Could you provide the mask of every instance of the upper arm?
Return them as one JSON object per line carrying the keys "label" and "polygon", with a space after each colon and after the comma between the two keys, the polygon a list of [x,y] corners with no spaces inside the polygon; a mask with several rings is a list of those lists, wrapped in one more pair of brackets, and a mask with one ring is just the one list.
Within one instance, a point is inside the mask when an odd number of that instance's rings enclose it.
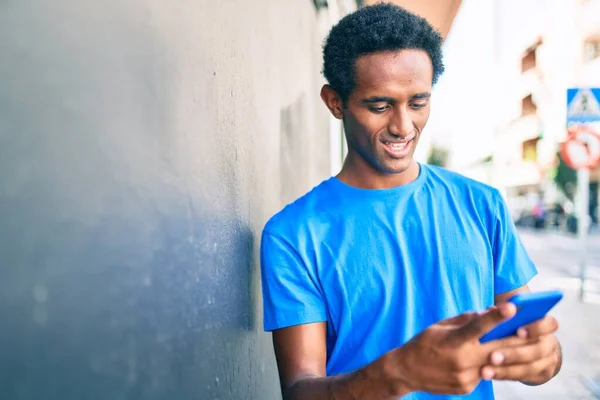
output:
{"label": "upper arm", "polygon": [[326,323],[321,322],[293,326],[273,331],[273,343],[278,367],[282,390],[284,391],[300,380],[311,377],[322,377],[326,376]]}
{"label": "upper arm", "polygon": [[507,207],[499,192],[495,192],[495,207],[491,232],[492,230],[493,265],[494,271],[494,294],[497,295],[508,293],[518,290],[527,285],[532,278],[537,274],[537,270],[520,238],[513,220]]}
{"label": "upper arm", "polygon": [[530,292],[528,285],[524,285],[516,289],[506,292],[498,294],[495,295],[495,300],[494,302],[496,305],[507,301],[516,294]]}
{"label": "upper arm", "polygon": [[303,255],[304,251],[296,249],[290,242],[283,238],[264,232],[261,243],[261,275],[264,311],[264,327],[266,331],[272,331],[293,326],[327,321],[326,309],[315,268]]}
{"label": "upper arm", "polygon": [[326,362],[327,354],[326,343],[327,315],[324,301],[317,274],[314,267],[303,251],[288,241],[285,237],[277,236],[264,232],[261,244],[261,274],[263,298],[264,324],[265,331],[272,331],[274,347],[283,393],[301,379],[311,377],[322,377],[326,375]]}

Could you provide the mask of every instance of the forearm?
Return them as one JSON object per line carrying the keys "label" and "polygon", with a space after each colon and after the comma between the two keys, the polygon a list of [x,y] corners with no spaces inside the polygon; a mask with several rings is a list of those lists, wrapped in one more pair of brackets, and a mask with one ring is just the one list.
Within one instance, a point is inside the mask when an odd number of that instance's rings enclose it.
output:
{"label": "forearm", "polygon": [[284,400],[354,400],[359,398],[352,391],[353,382],[354,378],[352,373],[348,375],[340,375],[329,377],[306,377],[296,382],[287,389],[283,395]]}
{"label": "forearm", "polygon": [[409,393],[408,388],[401,384],[390,384],[384,374],[380,359],[375,362],[352,373],[327,377],[307,377],[296,382],[287,389],[284,394],[284,400],[380,400],[395,400]]}

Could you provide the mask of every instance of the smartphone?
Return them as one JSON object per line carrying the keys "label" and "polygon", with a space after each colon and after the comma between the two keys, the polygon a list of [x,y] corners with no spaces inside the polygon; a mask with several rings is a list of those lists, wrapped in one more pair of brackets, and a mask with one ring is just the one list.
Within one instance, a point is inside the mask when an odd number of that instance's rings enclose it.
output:
{"label": "smartphone", "polygon": [[517,313],[514,317],[499,324],[491,331],[480,338],[480,342],[483,343],[493,340],[499,339],[514,335],[520,327],[527,325],[543,318],[563,297],[563,293],[558,290],[553,290],[549,291],[528,293],[520,293],[507,300],[517,306]]}

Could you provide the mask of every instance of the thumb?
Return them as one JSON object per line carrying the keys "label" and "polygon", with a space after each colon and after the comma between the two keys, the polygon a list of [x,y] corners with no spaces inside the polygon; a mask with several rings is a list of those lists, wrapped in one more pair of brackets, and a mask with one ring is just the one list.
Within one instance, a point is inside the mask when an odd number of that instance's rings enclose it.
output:
{"label": "thumb", "polygon": [[477,339],[484,335],[500,323],[514,316],[517,310],[515,305],[511,303],[503,303],[479,314],[454,332],[454,335],[462,340],[468,340]]}

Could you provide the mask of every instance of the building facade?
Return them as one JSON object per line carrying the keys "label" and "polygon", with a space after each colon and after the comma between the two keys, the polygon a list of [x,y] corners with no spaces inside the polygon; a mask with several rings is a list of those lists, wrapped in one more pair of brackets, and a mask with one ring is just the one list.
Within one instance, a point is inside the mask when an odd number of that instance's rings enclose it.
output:
{"label": "building facade", "polygon": [[[542,201],[547,205],[555,203],[566,204],[568,210],[573,204],[555,184],[554,179],[559,161],[557,154],[560,145],[566,138],[566,89],[574,87],[596,87],[600,85],[600,5],[598,0],[564,0],[558,1],[530,0],[518,2],[495,2],[496,68],[497,79],[502,83],[498,88],[498,109],[495,122],[495,149],[493,154],[494,168],[492,183],[502,189],[512,207],[518,210],[530,210],[535,203]],[[595,219],[598,194],[598,169],[592,171],[591,198],[592,215]]]}

